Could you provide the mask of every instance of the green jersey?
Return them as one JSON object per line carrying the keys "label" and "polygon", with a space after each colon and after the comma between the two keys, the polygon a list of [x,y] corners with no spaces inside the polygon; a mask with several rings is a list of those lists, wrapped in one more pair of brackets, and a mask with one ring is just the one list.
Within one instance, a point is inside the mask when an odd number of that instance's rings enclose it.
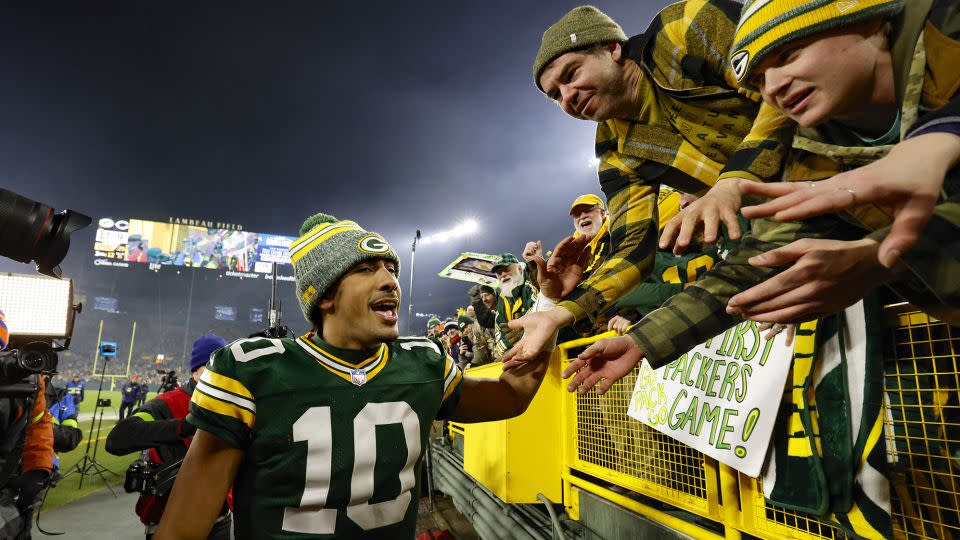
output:
{"label": "green jersey", "polygon": [[297,339],[240,339],[214,353],[193,394],[187,421],[245,451],[233,488],[236,538],[315,539],[344,538],[383,539],[414,538],[418,510],[420,468],[433,419],[448,417],[457,406],[463,377],[451,359],[426,338],[401,338],[368,351],[338,349],[309,334]]}

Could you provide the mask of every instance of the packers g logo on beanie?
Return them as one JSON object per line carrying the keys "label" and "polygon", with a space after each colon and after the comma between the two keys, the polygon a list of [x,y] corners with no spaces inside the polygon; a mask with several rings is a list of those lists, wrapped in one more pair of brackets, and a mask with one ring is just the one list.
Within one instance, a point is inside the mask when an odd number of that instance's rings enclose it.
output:
{"label": "packers g logo on beanie", "polygon": [[399,274],[400,262],[394,250],[380,235],[366,231],[353,221],[340,221],[330,215],[319,213],[306,219],[300,230],[301,236],[290,245],[289,251],[295,274],[297,298],[304,316],[309,320],[311,311],[314,305],[340,277],[356,264],[364,260],[384,258],[393,262]]}
{"label": "packers g logo on beanie", "polygon": [[378,235],[374,234],[363,237],[358,243],[358,249],[363,252],[373,254],[381,254],[386,253],[391,250],[390,245]]}
{"label": "packers g logo on beanie", "polygon": [[836,28],[841,28],[874,18],[892,17],[902,11],[906,0],[745,0],[733,40],[730,60],[732,69],[741,87],[754,90],[748,82],[751,71],[768,55],[788,43]]}

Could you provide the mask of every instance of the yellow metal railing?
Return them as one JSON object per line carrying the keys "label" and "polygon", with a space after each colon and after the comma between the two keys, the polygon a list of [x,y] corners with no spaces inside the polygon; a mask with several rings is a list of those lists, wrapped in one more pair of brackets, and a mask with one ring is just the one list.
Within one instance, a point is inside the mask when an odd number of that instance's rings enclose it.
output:
{"label": "yellow metal railing", "polygon": [[[762,538],[831,539],[853,538],[838,528],[810,515],[774,506],[764,499],[761,481],[741,474],[625,416],[636,377],[636,371],[613,386],[604,397],[590,391],[582,395],[571,394],[563,402],[562,440],[570,442],[564,447],[564,498],[572,518],[579,512],[576,497],[569,487],[586,489],[696,537],[719,536],[676,518],[660,519],[647,505],[609,489],[608,483],[650,497],[723,524],[726,538],[737,538],[741,532]],[[891,473],[893,536],[906,539],[960,539],[960,375],[960,331],[918,312],[896,313],[888,309],[889,326],[884,341],[886,443]],[[603,336],[561,344],[561,365],[582,348]]]}
{"label": "yellow metal railing", "polygon": [[[764,499],[761,481],[744,475],[626,416],[637,372],[616,383],[603,397],[591,390],[583,395],[566,393],[558,374],[572,356],[593,342],[613,333],[561,344],[540,393],[525,415],[502,423],[452,426],[465,439],[468,472],[508,502],[525,502],[538,492],[556,492],[559,478],[561,496],[570,518],[579,519],[578,493],[585,490],[696,538],[737,539],[744,533],[766,539],[853,539],[840,529],[813,516],[771,505]],[[889,307],[885,312],[888,322],[884,338],[885,436],[890,475],[893,528],[895,539],[960,539],[960,331],[918,312],[901,312]],[[638,494],[716,522],[712,531],[642,501]],[[500,367],[482,366],[475,375],[497,376]]]}
{"label": "yellow metal railing", "polygon": [[[563,454],[564,503],[571,518],[579,519],[579,504],[574,487],[593,493],[696,538],[724,538],[673,515],[655,509],[604,484],[608,484],[654,498],[697,515],[720,522],[736,517],[721,507],[720,466],[716,461],[689,447],[627,416],[627,411],[638,371],[633,372],[616,383],[601,397],[592,390],[584,394],[567,394],[561,403]],[[561,367],[565,367],[578,352],[593,342],[616,334],[608,333],[590,338],[563,343],[559,346]]]}

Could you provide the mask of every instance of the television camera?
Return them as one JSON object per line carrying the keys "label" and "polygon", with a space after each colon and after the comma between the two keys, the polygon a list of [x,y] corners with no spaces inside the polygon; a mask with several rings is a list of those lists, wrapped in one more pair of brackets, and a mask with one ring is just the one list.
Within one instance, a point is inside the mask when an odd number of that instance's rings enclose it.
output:
{"label": "television camera", "polygon": [[82,304],[73,305],[73,285],[71,280],[49,279],[61,277],[60,263],[68,252],[70,234],[90,224],[91,218],[68,209],[56,214],[53,208],[5,189],[0,189],[0,255],[24,263],[35,261],[38,272],[49,277],[9,274],[0,275],[0,308],[4,313],[10,336],[8,350],[0,355],[0,396],[17,397],[36,392],[37,386],[35,375],[42,372],[55,372],[58,364],[57,351],[67,349],[72,333],[74,316],[82,310]]}

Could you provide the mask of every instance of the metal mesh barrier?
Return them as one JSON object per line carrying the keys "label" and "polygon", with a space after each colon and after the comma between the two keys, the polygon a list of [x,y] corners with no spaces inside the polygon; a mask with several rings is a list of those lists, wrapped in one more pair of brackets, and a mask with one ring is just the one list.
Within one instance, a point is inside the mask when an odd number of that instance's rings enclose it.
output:
{"label": "metal mesh barrier", "polygon": [[[567,398],[568,410],[574,413],[568,425],[573,432],[575,444],[570,447],[570,468],[635,492],[669,502],[679,507],[703,516],[716,518],[716,463],[699,452],[630,418],[627,412],[638,372],[636,368],[632,373],[617,382],[601,397],[593,389],[584,394],[570,394]],[[568,349],[567,357],[576,355],[579,349]]]}
{"label": "metal mesh barrier", "polygon": [[[918,312],[897,313],[888,309],[889,325],[884,339],[885,421],[884,430],[890,471],[894,536],[899,539],[960,539],[960,331]],[[648,496],[762,538],[832,539],[843,540],[855,537],[810,515],[770,505],[763,499],[761,482],[739,475],[739,490],[721,494],[715,461],[627,417],[627,410],[637,374],[636,370],[600,397],[593,391],[567,397],[565,424],[570,440],[565,466],[606,482]],[[721,500],[725,517],[738,496],[743,506],[735,509],[738,520],[721,519],[717,504]],[[579,349],[568,348],[567,357],[575,356]]]}

